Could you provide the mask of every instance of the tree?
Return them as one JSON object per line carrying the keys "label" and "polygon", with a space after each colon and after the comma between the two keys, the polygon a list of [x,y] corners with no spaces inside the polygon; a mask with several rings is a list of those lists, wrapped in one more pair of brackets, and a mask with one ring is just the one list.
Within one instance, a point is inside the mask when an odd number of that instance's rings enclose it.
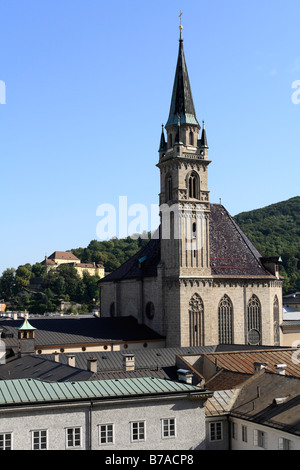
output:
{"label": "tree", "polygon": [[2,274],[1,278],[0,279],[0,297],[7,301],[11,300],[17,292],[15,276],[15,272],[16,272],[14,268],[7,268]]}
{"label": "tree", "polygon": [[20,290],[25,287],[27,287],[30,283],[30,279],[32,276],[32,274],[28,267],[24,266],[19,266],[17,269],[15,277],[16,283],[18,290]]}

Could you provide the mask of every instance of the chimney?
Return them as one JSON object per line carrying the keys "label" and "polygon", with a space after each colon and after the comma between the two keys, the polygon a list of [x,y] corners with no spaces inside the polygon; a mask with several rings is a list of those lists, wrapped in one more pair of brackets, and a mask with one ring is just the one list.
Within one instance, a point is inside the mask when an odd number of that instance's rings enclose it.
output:
{"label": "chimney", "polygon": [[267,368],[267,363],[259,362],[254,362],[254,373],[256,373],[262,370]]}
{"label": "chimney", "polygon": [[189,384],[192,384],[193,375],[189,370],[179,369],[177,371],[178,379],[181,383],[182,382]]}
{"label": "chimney", "polygon": [[88,366],[88,370],[94,373],[97,373],[97,360],[98,359],[90,357],[92,358],[88,358],[87,362]]}
{"label": "chimney", "polygon": [[129,354],[129,353],[123,355],[123,371],[125,372],[130,371],[134,371],[135,369],[135,358],[134,354]]}
{"label": "chimney", "polygon": [[286,371],[286,369],[287,365],[285,364],[276,364],[275,367],[276,369],[276,373],[279,375],[285,375]]}
{"label": "chimney", "polygon": [[70,354],[67,356],[68,366],[75,367],[75,356],[74,354]]}

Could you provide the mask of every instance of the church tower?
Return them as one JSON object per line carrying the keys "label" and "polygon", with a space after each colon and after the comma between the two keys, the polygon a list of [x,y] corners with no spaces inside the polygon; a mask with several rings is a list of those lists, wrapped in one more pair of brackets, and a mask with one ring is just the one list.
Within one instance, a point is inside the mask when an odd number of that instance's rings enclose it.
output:
{"label": "church tower", "polygon": [[161,251],[161,258],[164,265],[166,277],[181,276],[210,275],[209,258],[209,194],[207,180],[207,170],[209,163],[206,133],[203,122],[201,138],[199,134],[201,128],[196,116],[183,47],[182,26],[180,27],[179,50],[170,109],[168,120],[165,126],[166,135],[163,127],[162,131],[159,152],[160,185]]}
{"label": "church tower", "polygon": [[160,219],[159,238],[155,234],[146,246],[116,270],[101,280],[101,315],[134,316],[137,320],[164,337],[167,347],[188,347],[224,344],[280,345],[282,281],[279,275],[276,256],[271,258],[263,258],[224,207],[210,202],[207,176],[209,164],[207,137],[204,122],[200,125],[196,115],[183,47],[182,28],[180,24],[179,50],[169,114],[166,125],[162,127],[159,149],[160,192],[159,197]]}

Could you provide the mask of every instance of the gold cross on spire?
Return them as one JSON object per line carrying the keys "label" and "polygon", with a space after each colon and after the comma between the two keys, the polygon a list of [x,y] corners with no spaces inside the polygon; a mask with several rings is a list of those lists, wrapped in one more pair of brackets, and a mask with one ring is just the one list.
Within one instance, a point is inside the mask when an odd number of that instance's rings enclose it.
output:
{"label": "gold cross on spire", "polygon": [[183,14],[183,13],[180,9],[179,19],[180,17],[180,27],[179,25],[180,33],[180,40],[182,37],[182,31],[183,27],[181,21],[182,19],[181,18]]}
{"label": "gold cross on spire", "polygon": [[180,19],[180,26],[181,24],[181,18],[183,14],[181,10],[180,11],[179,17]]}

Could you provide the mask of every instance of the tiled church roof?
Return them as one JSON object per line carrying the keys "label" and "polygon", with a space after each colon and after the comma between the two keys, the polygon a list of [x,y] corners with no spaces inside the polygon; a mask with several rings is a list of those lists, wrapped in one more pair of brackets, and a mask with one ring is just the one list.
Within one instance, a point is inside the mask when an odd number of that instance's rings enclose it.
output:
{"label": "tiled church roof", "polygon": [[212,275],[241,276],[271,276],[271,273],[264,268],[260,260],[261,255],[222,205],[216,204],[210,204],[210,256]]}
{"label": "tiled church roof", "polygon": [[[210,204],[210,225],[209,229],[210,245],[210,255],[211,271],[212,275],[231,277],[244,276],[273,276],[270,272],[265,269],[260,260],[261,255],[235,222],[224,207],[219,204]],[[131,258],[115,271],[104,278],[98,283],[128,279],[137,279],[143,277],[153,277],[157,275],[157,267],[160,262],[160,241],[157,239],[152,239],[149,243]]]}

